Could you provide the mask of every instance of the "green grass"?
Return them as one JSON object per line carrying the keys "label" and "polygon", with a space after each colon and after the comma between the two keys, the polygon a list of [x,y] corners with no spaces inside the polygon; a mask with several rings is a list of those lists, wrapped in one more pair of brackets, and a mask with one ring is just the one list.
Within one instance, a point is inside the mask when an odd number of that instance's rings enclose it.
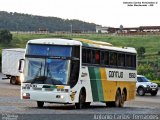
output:
{"label": "green grass", "polygon": [[110,36],[95,34],[80,35],[72,34],[74,35],[68,34],[70,35],[64,34],[13,34],[13,38],[12,42],[8,45],[0,44],[0,52],[1,50],[1,49],[6,48],[25,48],[25,46],[28,40],[42,38],[83,38],[88,39],[101,41],[108,42],[114,45],[115,46],[122,46],[131,47],[135,47],[136,49],[140,47],[145,47],[146,51],[145,56],[145,58],[141,59],[145,61],[147,60],[154,60],[160,58],[160,55],[158,55],[158,51],[160,51],[160,36],[153,35],[137,36]]}
{"label": "green grass", "polygon": [[62,35],[48,34],[13,34],[13,40],[16,44],[16,46],[23,46],[24,48],[24,45],[27,41],[31,39],[44,38],[53,38],[57,37],[58,38],[83,38],[95,40],[108,42],[111,43],[116,46],[120,46],[135,47],[135,48],[142,47],[142,46],[146,48],[146,53],[149,54],[156,53],[160,50],[159,45],[160,47],[160,36],[149,35],[143,36],[103,36],[94,34],[86,35],[74,35],[72,36],[68,35],[64,34],[66,35],[60,34]]}
{"label": "green grass", "polygon": [[146,48],[146,53],[153,53],[158,51],[159,50],[160,50],[159,48],[160,44],[160,36],[129,36],[131,37],[123,36],[104,36],[100,37],[94,36],[88,37],[91,39],[95,39],[97,40],[109,42],[116,46],[120,46],[135,47],[135,48],[142,47],[142,46]]}
{"label": "green grass", "polygon": [[[137,48],[141,47],[145,47],[146,50],[145,57],[140,59],[139,64],[140,62],[140,61],[145,63],[152,62],[153,60],[154,64],[156,60],[159,61],[159,66],[160,64],[160,55],[158,55],[158,53],[160,50],[160,36],[156,35],[135,36],[109,36],[101,34],[86,34],[82,35],[74,34],[37,34],[18,34],[14,33],[13,35],[13,39],[11,43],[9,44],[0,44],[0,54],[1,54],[1,50],[5,48],[25,48],[27,41],[32,39],[45,38],[81,38],[94,40],[108,42],[116,46],[123,47],[121,46],[129,47],[133,47],[137,49]],[[0,56],[1,58],[1,55]]]}

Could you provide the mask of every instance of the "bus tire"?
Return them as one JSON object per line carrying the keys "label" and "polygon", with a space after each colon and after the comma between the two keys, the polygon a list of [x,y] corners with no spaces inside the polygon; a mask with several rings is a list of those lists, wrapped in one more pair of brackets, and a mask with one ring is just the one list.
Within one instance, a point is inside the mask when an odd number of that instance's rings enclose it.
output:
{"label": "bus tire", "polygon": [[126,94],[123,89],[123,93],[122,91],[120,102],[119,107],[123,107],[124,105],[124,103],[126,99]]}
{"label": "bus tire", "polygon": [[121,95],[120,90],[117,90],[115,98],[115,102],[114,107],[120,107]]}
{"label": "bus tire", "polygon": [[76,109],[80,109],[84,108],[85,105],[86,95],[85,89],[81,89],[79,96],[79,103],[75,103],[75,107]]}
{"label": "bus tire", "polygon": [[16,85],[17,83],[18,85],[17,81],[17,77],[13,76],[11,76],[10,80],[10,84]]}
{"label": "bus tire", "polygon": [[43,108],[44,104],[45,103],[41,101],[37,101],[37,107],[39,108]]}

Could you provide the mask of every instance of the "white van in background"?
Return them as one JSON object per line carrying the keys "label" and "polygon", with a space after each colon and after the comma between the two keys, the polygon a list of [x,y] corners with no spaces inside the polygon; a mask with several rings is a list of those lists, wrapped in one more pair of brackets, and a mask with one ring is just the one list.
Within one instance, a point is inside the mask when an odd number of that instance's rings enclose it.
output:
{"label": "white van in background", "polygon": [[10,83],[13,84],[19,84],[20,82],[20,72],[18,70],[19,60],[24,58],[25,53],[25,49],[19,48],[14,48],[12,49],[3,49],[2,52],[2,74],[6,75],[7,78],[5,79],[10,79]]}

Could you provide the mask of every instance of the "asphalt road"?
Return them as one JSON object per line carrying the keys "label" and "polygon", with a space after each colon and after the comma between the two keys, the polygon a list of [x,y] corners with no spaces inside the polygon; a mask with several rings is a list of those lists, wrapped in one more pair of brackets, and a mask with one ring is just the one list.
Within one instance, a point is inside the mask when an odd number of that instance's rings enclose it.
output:
{"label": "asphalt road", "polygon": [[21,100],[20,97],[20,85],[11,85],[9,84],[9,80],[2,80],[3,75],[1,73],[0,76],[0,115],[1,113],[0,119],[5,120],[19,120],[36,119],[41,120],[54,119],[59,119],[63,120],[63,119],[67,120],[76,119],[80,120],[87,119],[95,120],[118,119],[116,120],[123,119],[139,119],[139,120],[148,118],[150,120],[160,119],[160,89],[159,91],[157,95],[158,96],[150,96],[149,94],[142,97],[137,95],[135,100],[125,102],[124,108],[107,108],[104,103],[92,103],[90,108],[82,109],[80,110],[74,109],[74,105],[53,104],[45,103],[44,108],[40,109],[36,107],[36,102],[32,101]]}

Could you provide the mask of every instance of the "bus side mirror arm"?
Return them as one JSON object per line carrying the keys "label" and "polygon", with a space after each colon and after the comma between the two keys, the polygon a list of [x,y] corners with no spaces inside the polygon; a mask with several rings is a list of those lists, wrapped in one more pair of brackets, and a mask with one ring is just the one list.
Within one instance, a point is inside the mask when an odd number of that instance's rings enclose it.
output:
{"label": "bus side mirror arm", "polygon": [[19,62],[18,71],[21,73],[23,73],[24,63],[24,59],[20,59]]}

